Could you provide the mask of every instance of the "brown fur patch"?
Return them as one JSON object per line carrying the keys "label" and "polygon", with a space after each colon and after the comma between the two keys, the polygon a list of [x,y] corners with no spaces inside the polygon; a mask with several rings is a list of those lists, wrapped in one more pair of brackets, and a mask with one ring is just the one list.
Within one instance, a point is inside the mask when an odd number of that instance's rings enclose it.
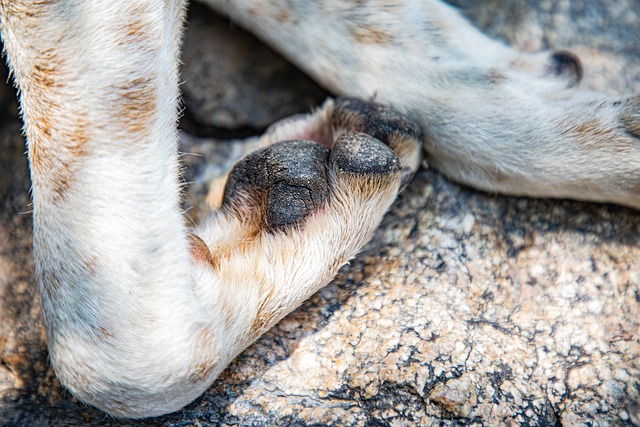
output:
{"label": "brown fur patch", "polygon": [[246,181],[248,178],[243,175],[239,181],[235,175],[230,175],[227,180],[223,196],[222,207],[226,213],[235,217],[244,227],[243,233],[244,238],[257,236],[261,230],[266,229],[267,225],[266,217],[267,195],[265,190],[253,187],[249,187]]}
{"label": "brown fur patch", "polygon": [[508,81],[508,77],[504,73],[497,69],[493,68],[489,70],[488,74],[488,78],[491,84],[500,84],[504,83]]}
{"label": "brown fur patch", "polygon": [[113,113],[114,120],[121,122],[131,134],[147,134],[152,120],[156,111],[156,89],[150,77],[140,77],[127,82],[116,87],[114,92],[117,94],[116,103]]}
{"label": "brown fur patch", "polygon": [[227,179],[226,174],[209,182],[209,187],[205,201],[207,207],[210,211],[219,209],[222,204],[223,195]]}
{"label": "brown fur patch", "polygon": [[90,255],[84,262],[84,267],[85,271],[89,273],[89,275],[93,276],[97,276],[97,268],[98,260],[96,256],[94,255]]}
{"label": "brown fur patch", "polygon": [[52,132],[51,117],[46,114],[52,112],[57,106],[52,100],[51,93],[54,89],[60,68],[62,64],[53,51],[45,50],[38,55],[30,75],[34,87],[22,89],[26,92],[35,91],[33,99],[35,104],[32,109],[30,105],[24,105],[24,113],[27,123],[31,124],[27,129],[30,164],[33,171],[37,173],[45,173],[45,170],[51,169],[50,161],[51,157],[47,149],[51,145]]}
{"label": "brown fur patch", "polygon": [[603,126],[597,119],[593,119],[580,124],[574,129],[578,137],[578,141],[583,148],[587,150],[591,150],[606,149],[622,153],[627,152],[631,148],[628,142],[623,138],[613,129]]}
{"label": "brown fur patch", "polygon": [[350,32],[351,36],[355,39],[357,43],[364,44],[390,44],[393,40],[393,36],[390,34],[380,29],[371,27],[361,26],[363,27],[354,27],[350,28]]}
{"label": "brown fur patch", "polygon": [[86,118],[82,116],[75,117],[75,125],[72,131],[65,135],[67,153],[70,155],[72,161],[83,157],[87,154],[86,145],[89,141],[88,131],[89,125]]}
{"label": "brown fur patch", "polygon": [[209,360],[207,361],[196,364],[192,373],[189,377],[189,383],[194,384],[198,384],[203,382],[207,380],[212,371],[215,366],[215,362]]}
{"label": "brown fur patch", "polygon": [[150,23],[144,19],[145,12],[143,4],[137,3],[133,3],[127,12],[122,15],[131,18],[123,22],[115,31],[119,35],[118,40],[118,45],[126,45],[130,44],[137,45],[143,45],[151,42],[155,44],[155,41],[153,36],[149,30]]}
{"label": "brown fur patch", "polygon": [[43,118],[30,122],[35,124],[29,133],[29,155],[31,167],[34,173],[34,183],[45,184],[54,203],[64,200],[66,193],[75,182],[75,170],[80,159],[85,156],[88,139],[84,129],[85,123],[81,118],[77,120],[77,126],[75,130],[70,132],[64,132],[62,126],[51,125],[49,120]]}
{"label": "brown fur patch", "polygon": [[52,49],[47,49],[40,52],[39,51],[30,76],[31,80],[36,87],[41,88],[49,89],[53,87],[58,87],[56,76],[59,77],[62,62]]}
{"label": "brown fur patch", "polygon": [[0,0],[0,6],[2,9],[2,14],[6,17],[22,21],[39,16],[45,13],[47,9],[56,4],[58,0],[36,0],[29,2],[25,2],[10,0]]}
{"label": "brown fur patch", "polygon": [[230,260],[233,254],[241,254],[248,251],[260,234],[260,231],[256,226],[248,226],[242,230],[228,235],[227,239],[218,241],[215,246],[210,252],[213,265],[219,271],[224,269],[220,266],[225,262]]}
{"label": "brown fur patch", "polygon": [[291,14],[288,10],[284,8],[280,8],[274,16],[276,20],[277,21],[282,24],[290,20],[291,20]]}
{"label": "brown fur patch", "polygon": [[99,326],[96,331],[97,336],[100,341],[106,341],[110,340],[114,338],[114,334],[113,333],[108,327],[104,326]]}
{"label": "brown fur patch", "polygon": [[251,16],[260,16],[261,14],[261,9],[257,6],[253,5],[249,7],[248,12]]}
{"label": "brown fur patch", "polygon": [[366,175],[347,172],[340,172],[341,178],[344,182],[346,186],[350,189],[348,193],[352,199],[368,200],[374,198],[379,198],[382,193],[393,191],[397,194],[398,187],[394,184],[400,182],[400,172],[396,171],[388,174],[374,174]]}
{"label": "brown fur patch", "polygon": [[403,132],[394,131],[390,133],[388,144],[389,146],[394,152],[400,161],[402,166],[406,165],[405,161],[411,157],[412,157],[416,150],[416,145],[418,145],[422,142],[414,137]]}
{"label": "brown fur patch", "polygon": [[136,43],[150,40],[151,36],[147,30],[146,32],[146,23],[140,18],[134,15],[134,19],[128,21],[124,23],[120,29],[121,37],[118,43],[120,45],[124,45],[132,43]]}
{"label": "brown fur patch", "polygon": [[65,63],[50,49],[45,49],[36,55],[30,77],[33,85],[23,88],[25,95],[29,94],[30,103],[23,106],[26,121],[29,125],[27,131],[30,162],[34,177],[34,185],[44,185],[45,191],[54,203],[64,200],[66,192],[75,183],[75,170],[80,159],[86,155],[86,145],[89,140],[88,131],[89,124],[83,113],[69,113],[63,114],[56,100],[63,99]]}
{"label": "brown fur patch", "polygon": [[597,121],[593,120],[586,122],[580,124],[576,129],[577,133],[583,135],[599,134],[604,133],[600,129],[599,124]]}
{"label": "brown fur patch", "polygon": [[272,325],[279,314],[279,311],[272,306],[272,302],[274,297],[272,288],[268,288],[262,292],[261,298],[257,313],[253,323],[250,329],[250,333],[256,337],[261,335]]}

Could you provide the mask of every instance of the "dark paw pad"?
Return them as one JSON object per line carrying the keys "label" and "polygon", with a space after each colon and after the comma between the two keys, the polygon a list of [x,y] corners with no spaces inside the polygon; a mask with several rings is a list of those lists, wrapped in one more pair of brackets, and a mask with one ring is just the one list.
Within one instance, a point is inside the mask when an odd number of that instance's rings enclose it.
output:
{"label": "dark paw pad", "polygon": [[330,161],[342,172],[361,174],[372,174],[385,175],[399,171],[400,167],[398,158],[393,151],[379,140],[367,134],[356,132],[349,132],[342,135],[336,142],[330,154]]}
{"label": "dark paw pad", "polygon": [[399,113],[387,106],[373,102],[366,102],[361,100],[349,98],[339,98],[335,100],[333,116],[333,125],[334,129],[338,135],[341,131],[352,131],[364,133],[370,135],[395,149],[394,144],[394,137],[399,135],[407,136],[416,140],[421,140],[421,132],[418,126]]}
{"label": "dark paw pad", "polygon": [[328,195],[328,187],[326,165],[329,153],[328,149],[316,143],[308,141],[284,141],[254,152],[237,163],[229,175],[223,198],[223,205],[237,214],[268,229],[274,229],[298,223],[323,204]]}
{"label": "dark paw pad", "polygon": [[551,56],[548,64],[547,65],[547,73],[554,76],[563,78],[567,80],[567,87],[572,87],[579,84],[583,77],[583,68],[579,57],[570,51],[555,51]]}
{"label": "dark paw pad", "polygon": [[398,112],[387,106],[373,102],[367,102],[356,99],[344,98],[336,99],[332,118],[334,133],[339,135],[345,132],[353,131],[368,134],[389,146],[398,158],[401,171],[401,189],[406,186],[418,168],[420,160],[420,147],[422,139],[421,129],[414,123]]}

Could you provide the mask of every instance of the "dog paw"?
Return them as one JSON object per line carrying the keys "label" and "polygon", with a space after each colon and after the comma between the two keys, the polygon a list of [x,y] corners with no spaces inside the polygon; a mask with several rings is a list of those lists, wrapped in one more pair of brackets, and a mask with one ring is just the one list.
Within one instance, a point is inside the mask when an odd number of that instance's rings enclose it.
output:
{"label": "dog paw", "polygon": [[339,136],[331,149],[312,141],[299,140],[279,142],[254,152],[238,162],[229,175],[223,198],[223,208],[232,212],[244,222],[266,230],[276,230],[302,223],[309,215],[322,209],[332,189],[343,176],[348,175],[360,183],[353,186],[362,188],[372,187],[365,182],[376,176],[377,186],[392,185],[400,170],[398,157],[391,148],[373,136],[359,132],[348,131]]}
{"label": "dog paw", "polygon": [[347,98],[339,98],[335,100],[329,100],[317,111],[311,114],[294,116],[281,120],[268,129],[261,139],[262,148],[240,160],[230,173],[221,195],[209,194],[208,200],[220,200],[224,210],[232,212],[246,223],[261,228],[272,230],[302,222],[307,216],[321,208],[329,193],[328,172],[332,170],[348,173],[383,175],[398,172],[400,177],[400,189],[407,185],[419,166],[421,159],[421,142],[422,136],[420,128],[407,118],[389,107],[376,103]]}
{"label": "dog paw", "polygon": [[223,205],[230,208],[242,217],[254,216],[249,222],[271,229],[290,225],[300,221],[323,204],[328,196],[327,165],[329,150],[321,145],[310,141],[297,140],[277,143],[250,154],[236,164],[229,176],[223,198]]}
{"label": "dog paw", "polygon": [[419,166],[421,159],[421,144],[423,136],[420,128],[412,121],[389,106],[369,101],[343,97],[333,100],[328,100],[318,111],[311,114],[293,116],[277,122],[268,129],[262,139],[262,146],[270,145],[279,141],[300,139],[315,141],[331,149],[341,135],[350,132],[356,132],[366,134],[377,139],[391,148],[398,158],[402,177],[403,186],[407,184]]}
{"label": "dog paw", "polygon": [[401,188],[405,187],[414,175],[420,163],[420,143],[422,139],[422,132],[416,124],[390,107],[374,102],[368,102],[351,98],[338,98],[335,102],[332,116],[334,135],[352,131],[361,132],[379,140],[391,148],[398,158],[401,171]]}
{"label": "dog paw", "polygon": [[[211,311],[226,313],[228,327],[245,331],[235,344],[240,349],[269,328],[279,319],[331,280],[341,266],[353,257],[368,241],[398,194],[402,183],[414,172],[418,164],[420,145],[418,129],[402,116],[376,104],[337,100],[328,102],[318,113],[285,121],[269,135],[279,134],[291,140],[270,143],[239,161],[229,174],[220,209],[216,211],[194,231],[191,240],[192,255],[202,284],[195,288],[199,296],[216,292],[220,301]],[[300,140],[301,135],[321,137],[319,141]],[[235,296],[239,288],[244,295],[240,302]]]}

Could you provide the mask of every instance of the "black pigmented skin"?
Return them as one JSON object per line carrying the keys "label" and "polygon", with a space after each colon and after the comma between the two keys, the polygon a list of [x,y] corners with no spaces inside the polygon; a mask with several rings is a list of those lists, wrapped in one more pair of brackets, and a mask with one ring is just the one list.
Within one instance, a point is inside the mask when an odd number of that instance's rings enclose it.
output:
{"label": "black pigmented skin", "polygon": [[[223,206],[267,230],[281,230],[291,225],[298,224],[323,205],[329,195],[328,171],[329,167],[340,172],[359,175],[390,175],[404,170],[394,150],[402,149],[407,140],[421,140],[421,131],[417,126],[395,111],[381,104],[340,97],[335,101],[332,119],[334,134],[340,135],[331,150],[315,142],[298,140],[280,142],[252,153],[236,164],[229,176],[223,198]],[[401,174],[402,184],[406,184],[413,172]]]}
{"label": "black pigmented skin", "polygon": [[565,76],[568,80],[568,87],[573,87],[580,83],[583,77],[583,68],[579,57],[570,51],[561,50],[553,53],[548,69],[550,73],[556,76]]}
{"label": "black pigmented skin", "polygon": [[357,132],[349,132],[340,137],[336,143],[331,153],[330,159],[340,170],[344,172],[364,174],[387,174],[395,172],[399,170],[399,161],[394,152],[388,147],[375,138],[366,134]]}
{"label": "black pigmented skin", "polygon": [[387,106],[373,102],[366,102],[358,99],[348,98],[339,98],[335,100],[334,114],[333,117],[334,127],[343,127],[350,130],[365,133],[389,145],[392,133],[403,134],[420,141],[422,137],[421,130],[417,125]]}
{"label": "black pigmented skin", "polygon": [[223,205],[243,205],[241,200],[262,198],[266,196],[265,219],[267,227],[278,228],[299,222],[314,210],[323,204],[328,195],[328,186],[326,166],[329,153],[328,149],[314,142],[297,140],[280,142],[252,153],[236,164],[229,176],[223,198]]}

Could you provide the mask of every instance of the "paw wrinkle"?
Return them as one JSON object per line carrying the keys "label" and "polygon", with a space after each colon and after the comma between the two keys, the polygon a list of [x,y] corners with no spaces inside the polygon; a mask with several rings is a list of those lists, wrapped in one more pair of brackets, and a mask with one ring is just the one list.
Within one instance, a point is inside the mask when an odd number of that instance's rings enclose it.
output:
{"label": "paw wrinkle", "polygon": [[266,216],[267,225],[271,228],[280,228],[286,226],[295,224],[312,212],[319,208],[326,199],[326,194],[315,191],[308,187],[293,185],[282,181],[273,185],[269,192]]}

